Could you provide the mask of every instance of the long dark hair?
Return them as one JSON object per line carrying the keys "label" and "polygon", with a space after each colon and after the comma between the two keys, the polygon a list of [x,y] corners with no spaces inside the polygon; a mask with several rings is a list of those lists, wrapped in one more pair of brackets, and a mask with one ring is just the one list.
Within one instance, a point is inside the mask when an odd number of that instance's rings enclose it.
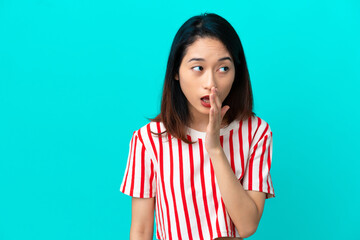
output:
{"label": "long dark hair", "polygon": [[230,91],[222,104],[224,106],[229,104],[230,108],[226,113],[223,120],[226,125],[230,124],[233,120],[237,119],[241,120],[255,115],[252,110],[253,108],[253,97],[249,74],[242,45],[240,39],[235,30],[227,20],[217,14],[211,13],[205,13],[190,18],[182,25],[176,34],[173,41],[168,59],[166,72],[161,103],[161,112],[153,119],[148,118],[148,120],[163,123],[166,130],[156,135],[167,132],[171,135],[189,144],[195,143],[188,140],[185,131],[187,126],[189,126],[190,116],[187,103],[187,100],[180,87],[179,81],[175,80],[175,75],[179,73],[179,68],[188,46],[195,42],[198,38],[209,37],[220,40],[225,46],[231,55],[235,66],[235,78]]}

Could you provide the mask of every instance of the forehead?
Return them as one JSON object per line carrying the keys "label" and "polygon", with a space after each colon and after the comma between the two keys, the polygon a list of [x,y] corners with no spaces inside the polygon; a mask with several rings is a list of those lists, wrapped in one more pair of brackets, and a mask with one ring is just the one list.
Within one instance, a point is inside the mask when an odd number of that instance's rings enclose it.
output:
{"label": "forehead", "polygon": [[207,37],[203,38],[199,38],[193,43],[189,46],[188,45],[186,53],[183,59],[187,58],[186,59],[194,57],[201,57],[206,59],[208,58],[209,59],[228,56],[230,57],[230,54],[227,49],[225,45],[219,40],[215,38],[212,38]]}

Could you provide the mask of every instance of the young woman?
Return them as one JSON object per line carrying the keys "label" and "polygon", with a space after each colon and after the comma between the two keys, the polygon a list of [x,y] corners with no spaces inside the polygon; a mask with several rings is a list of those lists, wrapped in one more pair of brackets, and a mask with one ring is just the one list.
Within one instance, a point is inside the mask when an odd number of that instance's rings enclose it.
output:
{"label": "young woman", "polygon": [[157,239],[223,239],[240,239],[248,237],[256,231],[263,212],[265,199],[275,197],[270,172],[272,156],[272,132],[268,123],[255,115],[252,110],[253,106],[252,91],[246,62],[241,42],[233,27],[223,18],[218,15],[205,13],[191,18],[182,25],[174,38],[168,60],[163,91],[160,114],[146,125],[135,131],[129,144],[128,161],[120,191],[132,197],[132,217],[130,233],[130,239],[152,239],[155,213]]}

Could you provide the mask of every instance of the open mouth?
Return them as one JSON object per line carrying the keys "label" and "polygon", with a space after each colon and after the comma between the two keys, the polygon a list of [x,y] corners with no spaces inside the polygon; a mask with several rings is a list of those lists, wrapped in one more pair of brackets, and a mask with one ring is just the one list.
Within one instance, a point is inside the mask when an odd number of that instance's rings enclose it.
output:
{"label": "open mouth", "polygon": [[201,104],[205,107],[210,108],[211,107],[210,103],[209,96],[205,96],[201,98]]}
{"label": "open mouth", "polygon": [[210,103],[209,97],[207,96],[200,99],[206,103]]}

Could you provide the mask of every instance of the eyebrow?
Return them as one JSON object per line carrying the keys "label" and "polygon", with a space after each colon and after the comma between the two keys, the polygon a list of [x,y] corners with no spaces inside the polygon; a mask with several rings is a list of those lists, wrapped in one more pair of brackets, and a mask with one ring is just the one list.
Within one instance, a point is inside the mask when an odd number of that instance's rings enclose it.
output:
{"label": "eyebrow", "polygon": [[[187,62],[196,61],[205,61],[205,59],[201,58],[193,58],[191,59]],[[224,58],[220,58],[218,61],[218,62],[221,61],[228,60],[232,61],[230,57],[222,57]]]}

